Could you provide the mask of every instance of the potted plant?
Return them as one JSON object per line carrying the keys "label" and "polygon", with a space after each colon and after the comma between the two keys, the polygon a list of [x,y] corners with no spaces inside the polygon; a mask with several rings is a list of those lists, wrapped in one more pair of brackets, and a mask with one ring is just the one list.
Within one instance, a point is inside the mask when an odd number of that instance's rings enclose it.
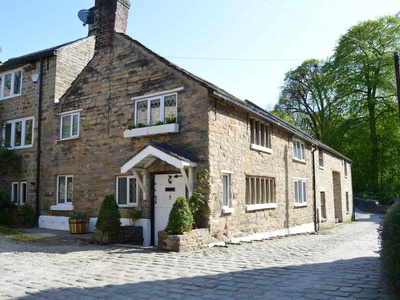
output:
{"label": "potted plant", "polygon": [[87,215],[86,213],[78,213],[70,216],[69,221],[69,225],[70,233],[75,234],[79,234],[86,233],[88,232],[90,219]]}
{"label": "potted plant", "polygon": [[141,211],[136,209],[131,209],[133,210],[129,210],[127,213],[130,223],[131,226],[134,226],[137,219],[141,218]]}

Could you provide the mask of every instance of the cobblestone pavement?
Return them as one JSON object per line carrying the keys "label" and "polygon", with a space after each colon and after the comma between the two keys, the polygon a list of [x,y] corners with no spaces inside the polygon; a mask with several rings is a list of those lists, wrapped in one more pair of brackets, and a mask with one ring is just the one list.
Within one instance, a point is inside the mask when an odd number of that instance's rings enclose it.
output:
{"label": "cobblestone pavement", "polygon": [[0,299],[199,299],[382,299],[380,292],[380,271],[377,235],[377,228],[381,216],[365,213],[357,213],[357,222],[349,224],[342,224],[328,231],[322,231],[316,235],[302,235],[272,239],[264,241],[187,253],[176,253],[160,252],[155,250],[110,246],[82,245],[65,240],[53,245],[44,246],[24,243],[13,243],[4,236],[0,236]]}

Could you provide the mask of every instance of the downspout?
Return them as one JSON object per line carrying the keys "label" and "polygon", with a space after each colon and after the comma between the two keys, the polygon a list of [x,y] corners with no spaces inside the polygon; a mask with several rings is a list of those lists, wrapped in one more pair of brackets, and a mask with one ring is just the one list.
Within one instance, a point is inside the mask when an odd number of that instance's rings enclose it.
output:
{"label": "downspout", "polygon": [[40,63],[39,84],[39,88],[38,111],[38,122],[37,145],[37,155],[36,160],[37,158],[36,167],[36,215],[37,219],[39,219],[40,211],[40,206],[39,208],[40,202],[39,198],[40,196],[40,185],[41,151],[41,146],[42,124],[42,99],[43,85],[42,81],[43,77],[43,59],[44,58],[40,57]]}
{"label": "downspout", "polygon": [[318,232],[319,230],[317,221],[317,210],[316,187],[316,179],[315,156],[315,151],[317,150],[317,146],[316,145],[312,145],[312,162],[313,180],[312,184],[313,188],[313,193],[314,211],[314,228],[315,232]]}

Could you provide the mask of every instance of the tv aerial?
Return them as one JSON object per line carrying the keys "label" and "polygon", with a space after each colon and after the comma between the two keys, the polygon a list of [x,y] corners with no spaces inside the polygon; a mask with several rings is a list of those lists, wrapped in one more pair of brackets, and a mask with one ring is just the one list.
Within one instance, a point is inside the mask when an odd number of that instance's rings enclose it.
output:
{"label": "tv aerial", "polygon": [[89,10],[83,9],[78,12],[78,18],[83,22],[83,26],[88,25],[86,24],[93,25],[97,23],[97,16],[91,11]]}

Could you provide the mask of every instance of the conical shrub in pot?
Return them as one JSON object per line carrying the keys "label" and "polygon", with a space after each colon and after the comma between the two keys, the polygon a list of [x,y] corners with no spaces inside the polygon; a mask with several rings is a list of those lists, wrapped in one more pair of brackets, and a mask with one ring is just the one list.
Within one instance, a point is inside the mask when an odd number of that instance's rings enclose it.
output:
{"label": "conical shrub in pot", "polygon": [[191,212],[187,201],[185,197],[181,196],[176,199],[176,200],[170,212],[168,222],[165,231],[169,234],[181,234],[184,232],[188,232],[192,230],[194,222],[193,216]]}
{"label": "conical shrub in pot", "polygon": [[114,235],[120,232],[120,225],[121,227],[120,219],[120,215],[117,203],[113,195],[106,195],[101,205],[99,215],[96,224],[96,229],[100,230],[103,234],[108,235]]}

